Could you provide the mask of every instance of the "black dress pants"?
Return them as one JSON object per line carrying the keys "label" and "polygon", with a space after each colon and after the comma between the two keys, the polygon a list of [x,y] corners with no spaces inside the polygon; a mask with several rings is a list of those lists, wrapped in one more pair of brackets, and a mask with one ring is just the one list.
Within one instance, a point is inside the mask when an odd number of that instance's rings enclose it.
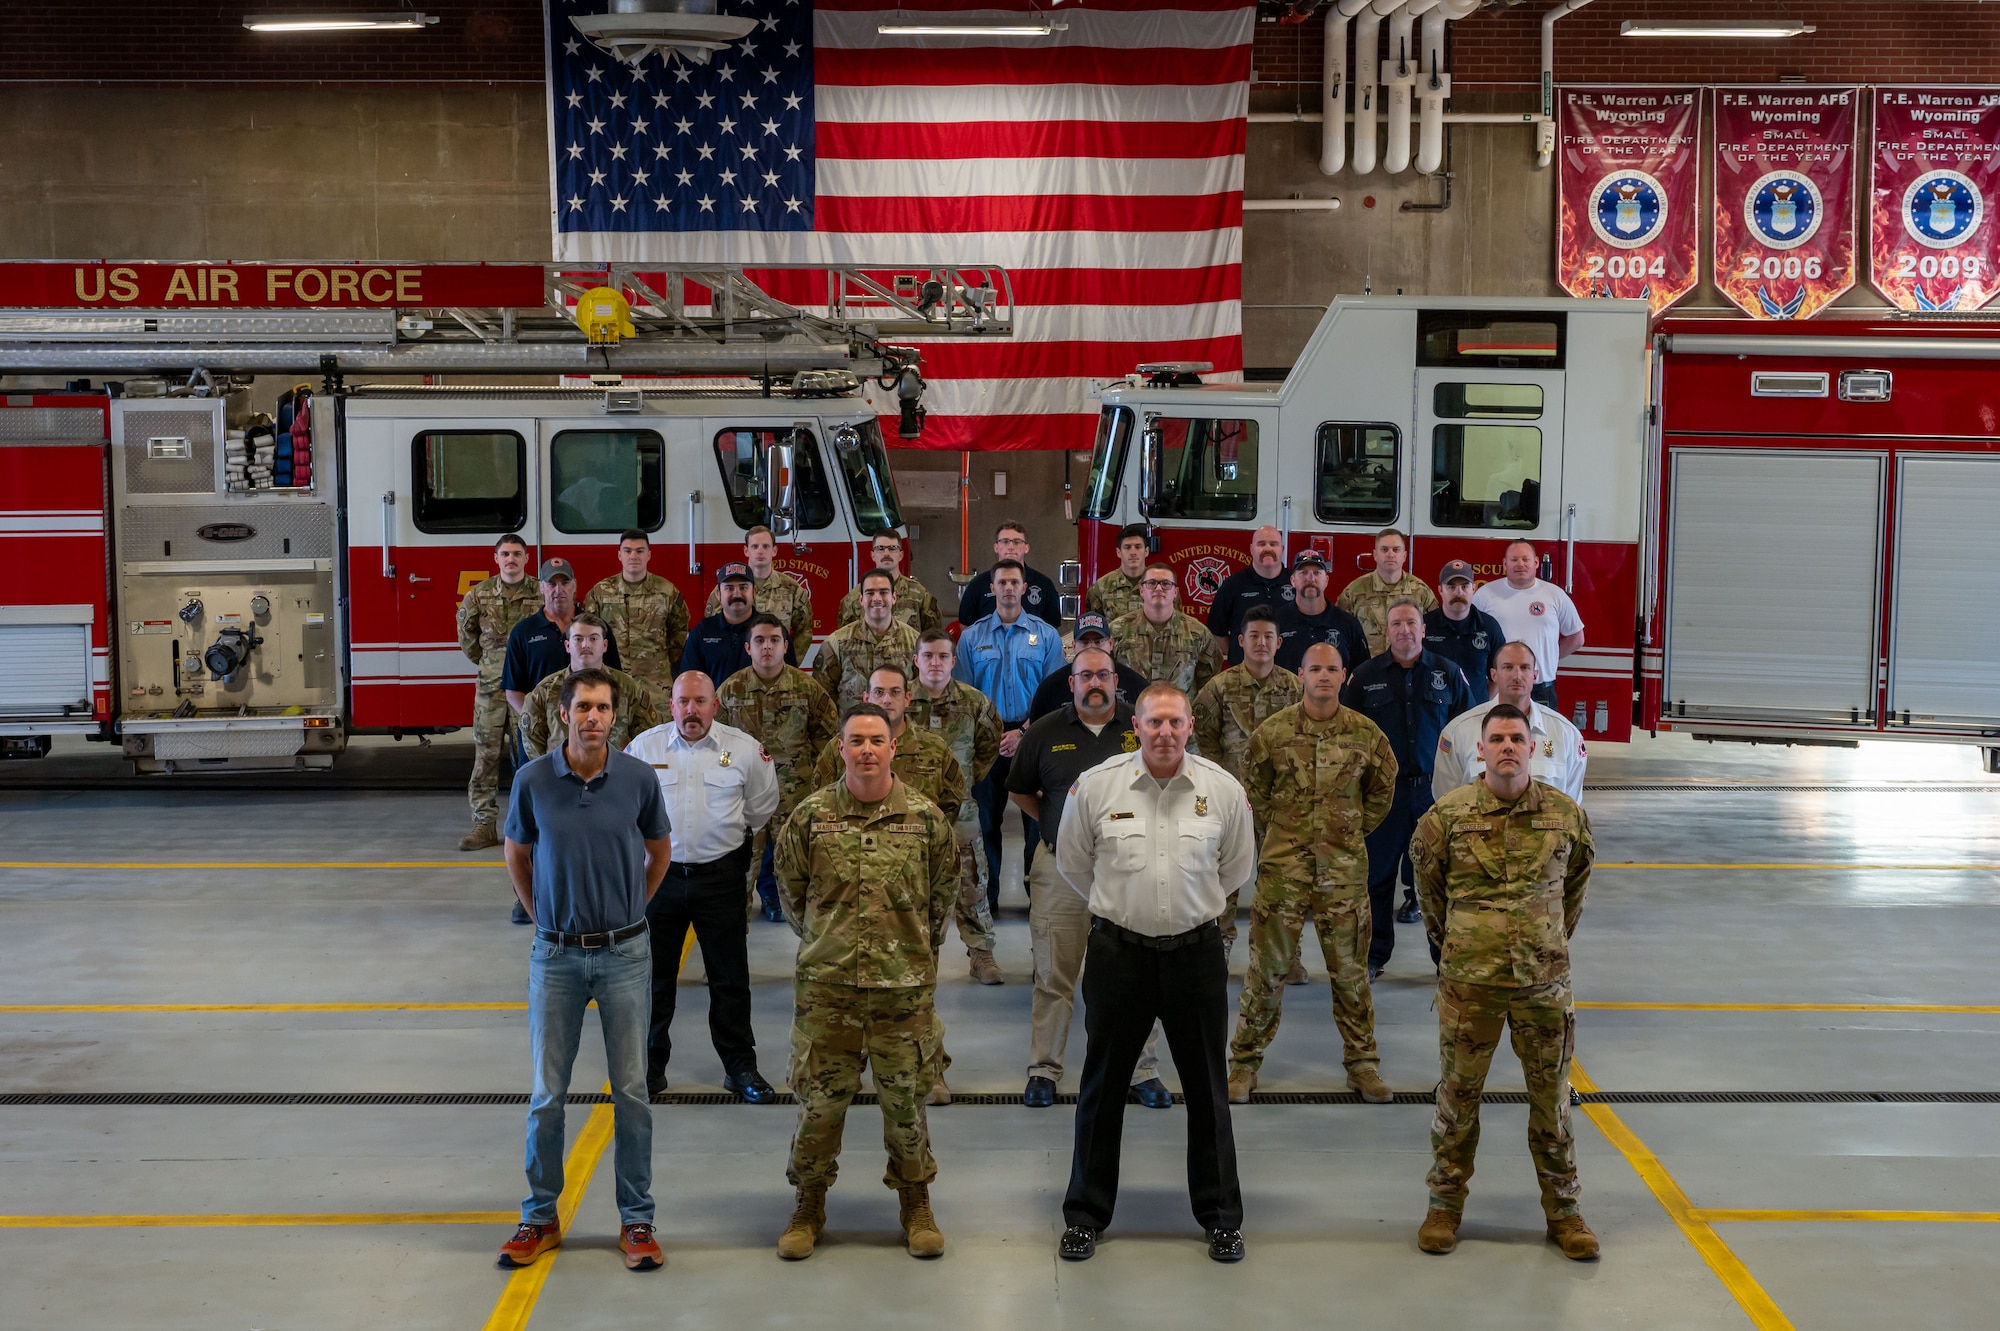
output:
{"label": "black dress pants", "polygon": [[1241,1228],[1242,1203],[1227,1093],[1229,1014],[1226,959],[1218,926],[1210,923],[1197,932],[1199,940],[1173,951],[1159,951],[1133,942],[1093,919],[1082,976],[1087,1038],[1076,1117],[1072,1175],[1063,1207],[1066,1224],[1105,1230],[1112,1220],[1119,1180],[1122,1131],[1131,1077],[1156,1018],[1163,1027],[1174,1064],[1182,1079],[1188,1119],[1187,1174],[1194,1218],[1205,1230]]}
{"label": "black dress pants", "polygon": [[1559,706],[1557,690],[1555,681],[1544,681],[1533,686],[1530,695],[1531,700],[1540,705],[1555,709]]}
{"label": "black dress pants", "polygon": [[[1011,756],[1001,756],[996,759],[985,778],[975,784],[970,793],[978,808],[983,847],[988,866],[987,889],[990,909],[998,912],[1003,818],[1010,801],[1006,785],[1011,766]],[[1036,851],[1041,843],[1038,821],[1024,815],[1023,883],[1025,887]]]}
{"label": "black dress pants", "polygon": [[746,846],[716,861],[693,865],[673,864],[646,909],[653,954],[653,988],[647,1055],[648,1077],[662,1076],[671,1055],[670,1027],[676,1011],[679,966],[686,934],[692,927],[702,955],[709,994],[709,1025],[712,1042],[727,1075],[740,1076],[757,1069],[751,1021],[745,886],[751,850]]}
{"label": "black dress pants", "polygon": [[1429,773],[1398,775],[1392,807],[1382,824],[1366,836],[1369,867],[1368,890],[1372,920],[1372,934],[1367,962],[1372,969],[1385,966],[1393,951],[1395,940],[1395,897],[1398,878],[1406,885],[1414,885],[1408,851],[1417,821],[1434,803]]}

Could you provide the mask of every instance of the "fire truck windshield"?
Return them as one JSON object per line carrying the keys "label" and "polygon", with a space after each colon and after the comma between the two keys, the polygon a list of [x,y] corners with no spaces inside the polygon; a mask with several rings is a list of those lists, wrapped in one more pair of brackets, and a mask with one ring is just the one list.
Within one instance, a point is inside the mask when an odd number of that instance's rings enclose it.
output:
{"label": "fire truck windshield", "polygon": [[872,418],[854,425],[836,427],[832,436],[840,466],[852,501],[857,528],[863,535],[901,526],[900,507],[879,423]]}
{"label": "fire truck windshield", "polygon": [[1134,420],[1132,409],[1124,407],[1105,407],[1101,413],[1099,428],[1093,449],[1083,517],[1106,521],[1114,515]]}

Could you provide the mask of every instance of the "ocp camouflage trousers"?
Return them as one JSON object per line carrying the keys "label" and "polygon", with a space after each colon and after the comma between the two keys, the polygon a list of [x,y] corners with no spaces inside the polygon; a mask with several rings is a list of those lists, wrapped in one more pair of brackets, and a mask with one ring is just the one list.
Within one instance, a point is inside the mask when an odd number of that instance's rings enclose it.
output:
{"label": "ocp camouflage trousers", "polygon": [[981,846],[980,827],[975,815],[954,825],[954,836],[958,855],[959,893],[956,909],[956,919],[960,937],[969,951],[978,950],[992,951],[995,946],[994,924],[987,892],[985,858]]}
{"label": "ocp camouflage trousers", "polygon": [[1308,917],[1313,921],[1331,981],[1333,1015],[1344,1045],[1343,1062],[1346,1069],[1373,1068],[1380,1062],[1373,1028],[1372,991],[1367,978],[1367,951],[1371,934],[1371,914],[1365,883],[1344,887],[1313,887],[1290,880],[1282,871],[1260,871],[1251,917],[1249,951],[1231,1054],[1232,1068],[1257,1071],[1279,1025],[1285,978],[1303,938]]}
{"label": "ocp camouflage trousers", "polygon": [[1440,979],[1437,988],[1441,1068],[1432,1133],[1433,1166],[1427,1178],[1433,1206],[1456,1212],[1463,1209],[1480,1134],[1479,1111],[1483,1088],[1504,1024],[1521,1064],[1529,1101],[1528,1140],[1547,1217],[1557,1219],[1576,1214],[1580,1192],[1570,1120],[1568,1074],[1574,1046],[1574,1017],[1568,981],[1525,987],[1471,985]]}
{"label": "ocp camouflage trousers", "polygon": [[891,1189],[933,1181],[937,1171],[928,1140],[925,1100],[930,1084],[927,1072],[935,1038],[932,986],[878,989],[795,980],[795,1012],[789,1080],[800,1109],[786,1175],[793,1187],[829,1186],[835,1181],[846,1112],[859,1088],[865,1060],[878,1096],[888,1163],[884,1181]]}
{"label": "ocp camouflage trousers", "polygon": [[498,815],[498,789],[503,760],[503,749],[513,728],[515,717],[497,681],[489,688],[483,681],[477,688],[473,720],[474,762],[468,786],[468,798],[474,822],[494,822]]}

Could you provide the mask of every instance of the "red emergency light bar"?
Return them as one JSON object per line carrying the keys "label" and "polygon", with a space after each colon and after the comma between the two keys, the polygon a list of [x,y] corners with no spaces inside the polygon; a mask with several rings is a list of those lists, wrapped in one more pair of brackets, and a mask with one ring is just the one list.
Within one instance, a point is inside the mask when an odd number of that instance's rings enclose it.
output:
{"label": "red emergency light bar", "polygon": [[437,264],[317,262],[265,263],[37,261],[0,263],[0,308],[56,309],[287,308],[416,308],[420,307],[535,308],[547,304],[548,272],[542,264],[451,263]]}

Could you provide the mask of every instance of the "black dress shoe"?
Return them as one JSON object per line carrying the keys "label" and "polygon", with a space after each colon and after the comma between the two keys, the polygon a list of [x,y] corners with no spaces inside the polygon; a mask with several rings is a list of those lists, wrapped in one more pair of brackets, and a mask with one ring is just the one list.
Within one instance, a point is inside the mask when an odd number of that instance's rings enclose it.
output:
{"label": "black dress shoe", "polygon": [[1150,1109],[1170,1109],[1173,1105],[1173,1096],[1169,1089],[1157,1077],[1143,1082],[1131,1085],[1128,1090],[1128,1102],[1135,1102]]}
{"label": "black dress shoe", "polygon": [[1059,1242],[1059,1256],[1065,1261],[1085,1261],[1095,1254],[1098,1232],[1086,1226],[1072,1225],[1065,1230]]}
{"label": "black dress shoe", "polygon": [[1381,976],[1386,967],[1379,965],[1370,965],[1367,971],[1367,979],[1371,984]]}
{"label": "black dress shoe", "polygon": [[1245,1254],[1244,1240],[1239,1229],[1213,1229],[1208,1231],[1208,1256],[1217,1262],[1230,1263],[1241,1261]]}
{"label": "black dress shoe", "polygon": [[657,1074],[649,1073],[647,1077],[647,1091],[649,1099],[657,1097],[665,1092],[668,1088],[668,1080],[663,1072]]}
{"label": "black dress shoe", "polygon": [[1023,1095],[1023,1106],[1033,1108],[1042,1108],[1054,1106],[1056,1093],[1056,1085],[1051,1079],[1032,1075],[1028,1080]]}
{"label": "black dress shoe", "polygon": [[532,923],[532,918],[517,899],[512,908],[511,922],[516,925],[528,925]]}
{"label": "black dress shoe", "polygon": [[762,908],[762,915],[767,922],[780,923],[784,921],[784,917],[782,909],[778,904],[766,903]]}
{"label": "black dress shoe", "polygon": [[1401,905],[1395,913],[1395,919],[1398,923],[1415,924],[1421,920],[1421,913],[1416,898],[1412,895],[1405,898]]}
{"label": "black dress shoe", "polygon": [[737,1095],[746,1102],[754,1104],[775,1103],[779,1093],[754,1069],[740,1075],[726,1075],[723,1081],[723,1087],[726,1092]]}

